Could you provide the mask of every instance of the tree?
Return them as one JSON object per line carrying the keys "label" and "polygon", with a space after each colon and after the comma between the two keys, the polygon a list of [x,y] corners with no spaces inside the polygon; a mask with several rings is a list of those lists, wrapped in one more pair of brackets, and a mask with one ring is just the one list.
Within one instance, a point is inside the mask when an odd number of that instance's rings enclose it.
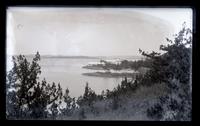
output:
{"label": "tree", "polygon": [[93,103],[96,99],[97,101],[97,96],[95,92],[88,86],[88,83],[86,83],[85,90],[83,96],[81,96],[79,97],[77,102],[80,106],[85,105],[92,106]]}
{"label": "tree", "polygon": [[[168,45],[162,45],[161,44],[160,49],[165,52],[162,55],[155,52],[148,54],[144,52],[140,51],[141,53],[151,59],[152,63],[152,66],[150,70],[149,74],[145,75],[150,78],[151,82],[164,82],[168,87],[169,91],[167,95],[165,96],[160,97],[157,104],[147,110],[147,114],[151,116],[153,119],[157,115],[159,115],[159,119],[164,120],[190,120],[191,118],[191,113],[192,95],[191,97],[192,92],[191,88],[192,82],[190,81],[191,73],[191,65],[192,57],[191,55],[192,51],[191,47],[192,41],[192,33],[190,29],[186,27],[184,22],[182,30],[177,34],[175,36],[174,40],[166,39],[169,43]],[[163,110],[161,115],[160,112],[162,111],[154,111],[158,108],[162,108],[159,110]]]}
{"label": "tree", "polygon": [[69,89],[67,88],[63,97],[64,99],[65,104],[66,102],[66,106],[63,110],[63,114],[68,116],[72,115],[72,114],[76,107],[76,103],[75,98],[71,98],[69,95]]}
{"label": "tree", "polygon": [[66,108],[70,109],[71,105],[72,99],[69,95],[69,89],[67,88],[65,92],[65,95],[62,97],[64,97],[64,101],[66,104]]}
{"label": "tree", "polygon": [[31,63],[29,62],[28,61],[24,55],[20,55],[16,57],[13,56],[13,68],[8,72],[7,77],[7,95],[6,102],[7,107],[6,113],[8,118],[20,119],[33,118],[43,118],[47,117],[47,106],[51,107],[52,103],[53,103],[55,107],[55,102],[61,100],[62,96],[62,89],[58,83],[58,87],[57,87],[54,82],[52,85],[48,84],[47,83],[45,79],[41,82],[38,82],[39,76],[41,73],[41,67],[40,67],[38,62],[40,61],[40,54],[37,52]]}
{"label": "tree", "polygon": [[192,41],[192,33],[190,29],[185,27],[187,26],[185,24],[184,22],[182,30],[177,34],[175,34],[175,36],[174,40],[171,40],[167,38],[166,39],[169,44],[160,46],[160,50],[164,52],[164,54],[159,53],[152,51],[152,53],[147,53],[139,49],[139,51],[142,55],[147,57],[151,62],[151,68],[148,76],[150,76],[151,80],[152,81],[156,83],[157,82],[168,82],[168,78],[172,79],[173,77],[178,78],[179,78],[180,81],[184,83],[188,83],[190,78],[190,77],[191,69],[190,64],[191,66],[191,55],[192,51],[191,47]]}

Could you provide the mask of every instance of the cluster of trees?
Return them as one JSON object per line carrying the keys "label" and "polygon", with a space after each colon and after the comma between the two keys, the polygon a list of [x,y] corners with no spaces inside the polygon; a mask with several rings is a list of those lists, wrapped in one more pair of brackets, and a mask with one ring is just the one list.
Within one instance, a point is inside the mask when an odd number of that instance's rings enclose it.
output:
{"label": "cluster of trees", "polygon": [[104,60],[99,61],[105,63],[103,64],[98,64],[98,67],[100,67],[107,70],[111,69],[115,70],[130,69],[137,70],[142,67],[146,67],[149,68],[150,66],[150,62],[147,58],[146,60],[141,60],[133,61],[123,60],[119,63],[117,64],[106,61]]}
{"label": "cluster of trees", "polygon": [[[82,104],[87,102],[90,104],[92,99],[96,98],[96,94],[89,88],[87,83],[83,99],[81,96],[76,102],[75,98],[71,98],[69,94],[69,90],[66,88],[64,95],[60,84],[56,85],[54,82],[51,84],[44,79],[40,83],[38,80],[41,73],[41,67],[39,66],[40,56],[38,52],[37,53],[30,64],[27,60],[23,55],[16,56],[18,57],[13,57],[13,66],[12,70],[8,72],[6,83],[6,94],[7,92],[6,99],[6,115],[8,119],[45,119],[51,118],[55,119],[57,116],[62,115],[71,116],[76,109],[78,109],[78,105],[82,105]],[[61,107],[64,101],[65,105],[62,109]]]}
{"label": "cluster of trees", "polygon": [[50,113],[48,111],[47,107],[51,107],[51,114],[54,115],[57,113],[55,109],[57,105],[61,103],[62,93],[62,89],[59,83],[58,86],[54,83],[51,84],[47,83],[45,79],[41,82],[38,82],[39,74],[41,74],[41,68],[38,63],[39,59],[40,61],[40,56],[38,52],[37,53],[30,64],[27,60],[23,55],[18,56],[17,58],[13,57],[13,66],[12,70],[8,73],[7,78],[7,87],[6,104],[7,109],[6,114],[8,118],[21,118],[19,119],[28,118],[39,118],[44,117],[44,118],[48,117]]}
{"label": "cluster of trees", "polygon": [[104,111],[121,109],[124,103],[120,103],[122,97],[131,94],[141,86],[150,86],[154,84],[164,84],[168,86],[167,94],[158,98],[157,103],[147,109],[146,113],[149,118],[157,120],[191,120],[192,102],[191,62],[192,62],[191,56],[192,50],[191,46],[192,42],[192,31],[184,26],[182,30],[175,36],[174,40],[166,39],[170,43],[167,45],[161,45],[160,48],[165,53],[161,54],[156,52],[148,53],[144,52],[140,48],[139,52],[148,58],[144,61],[138,61],[131,63],[125,60],[121,63],[121,67],[132,67],[137,68],[141,65],[151,68],[145,75],[137,75],[136,80],[128,81],[126,77],[121,83],[111,91],[107,90],[98,95],[89,87],[88,82],[86,85],[84,94],[76,99],[71,97],[67,88],[63,94],[60,84],[48,83],[44,78],[40,83],[38,80],[41,73],[41,67],[39,66],[40,56],[38,51],[31,63],[22,55],[13,58],[13,66],[12,70],[8,72],[6,82],[7,87],[6,90],[6,114],[8,119],[55,119],[60,116],[69,117],[78,115],[78,119],[85,119],[88,112],[97,116],[102,112],[94,105],[98,102],[104,103]]}
{"label": "cluster of trees", "polygon": [[167,85],[168,87],[168,94],[159,98],[157,103],[153,106],[148,109],[147,110],[147,115],[151,118],[158,120],[191,120],[192,110],[192,85],[191,78],[192,70],[191,66],[192,62],[192,31],[188,28],[185,27],[185,23],[184,22],[182,30],[177,34],[175,36],[174,40],[166,39],[169,43],[168,45],[161,45],[159,49],[163,51],[166,52],[162,54],[154,52],[148,54],[143,51],[140,50],[140,52],[151,60],[151,68],[147,73],[143,79],[144,80],[148,80],[150,84],[151,83],[163,83]]}

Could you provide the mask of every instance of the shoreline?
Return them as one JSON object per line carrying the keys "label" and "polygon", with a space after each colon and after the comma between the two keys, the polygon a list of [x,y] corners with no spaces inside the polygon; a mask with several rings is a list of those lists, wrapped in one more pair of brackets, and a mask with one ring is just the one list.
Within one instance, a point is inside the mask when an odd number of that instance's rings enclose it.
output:
{"label": "shoreline", "polygon": [[92,72],[90,73],[82,73],[82,75],[87,76],[103,77],[114,78],[127,77],[129,77],[136,78],[134,77],[140,73],[118,73],[104,72]]}

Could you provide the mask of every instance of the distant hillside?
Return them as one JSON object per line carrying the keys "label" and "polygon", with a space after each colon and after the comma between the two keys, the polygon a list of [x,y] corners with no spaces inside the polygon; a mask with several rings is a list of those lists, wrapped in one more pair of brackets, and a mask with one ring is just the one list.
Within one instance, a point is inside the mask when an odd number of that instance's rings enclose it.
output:
{"label": "distant hillside", "polygon": [[[71,56],[57,55],[41,55],[42,58],[70,58],[85,59],[106,59],[104,60],[109,59],[142,59],[145,57],[141,56]],[[31,54],[29,54],[24,56],[29,57],[31,58],[35,56]],[[6,56],[10,56],[12,55],[8,55]],[[13,55],[16,56],[18,55]]]}
{"label": "distant hillside", "polygon": [[[84,56],[67,56],[53,55],[41,55],[42,58],[68,58],[72,59],[70,58],[81,59],[100,59],[98,57]],[[30,57],[30,58],[35,56],[33,55],[25,55],[26,57]]]}

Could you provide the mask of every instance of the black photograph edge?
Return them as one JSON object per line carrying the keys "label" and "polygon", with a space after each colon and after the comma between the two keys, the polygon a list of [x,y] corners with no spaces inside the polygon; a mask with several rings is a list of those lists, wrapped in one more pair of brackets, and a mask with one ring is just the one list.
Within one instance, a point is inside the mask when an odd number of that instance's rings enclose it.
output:
{"label": "black photograph edge", "polygon": [[[43,0],[2,0],[0,4],[1,5],[0,10],[0,36],[2,42],[0,43],[1,51],[1,60],[0,70],[1,74],[0,97],[0,118],[1,122],[11,123],[17,123],[35,124],[39,123],[46,124],[47,122],[52,125],[59,123],[68,124],[75,125],[73,124],[84,125],[105,125],[103,124],[112,125],[150,125],[148,124],[155,125],[193,125],[194,121],[198,121],[197,120],[196,114],[198,114],[198,106],[197,108],[198,98],[198,73],[199,55],[198,42],[199,38],[198,33],[198,21],[199,11],[197,3],[195,0],[157,0],[138,0],[130,2],[131,1],[114,1],[110,2],[97,0],[98,1],[88,0],[74,0],[47,0],[49,1]],[[91,121],[70,121],[48,120],[30,120],[22,121],[18,120],[14,121],[6,119],[6,104],[5,106],[6,100],[6,89],[5,91],[6,83],[5,85],[6,79],[6,8],[15,6],[13,7],[19,7],[23,6],[28,7],[95,7],[122,8],[146,8],[144,7],[151,8],[191,8],[193,11],[193,27],[192,31],[193,31],[192,54],[192,121],[185,121],[181,122],[177,121],[149,121],[105,121],[104,120],[100,121],[95,120]]]}

